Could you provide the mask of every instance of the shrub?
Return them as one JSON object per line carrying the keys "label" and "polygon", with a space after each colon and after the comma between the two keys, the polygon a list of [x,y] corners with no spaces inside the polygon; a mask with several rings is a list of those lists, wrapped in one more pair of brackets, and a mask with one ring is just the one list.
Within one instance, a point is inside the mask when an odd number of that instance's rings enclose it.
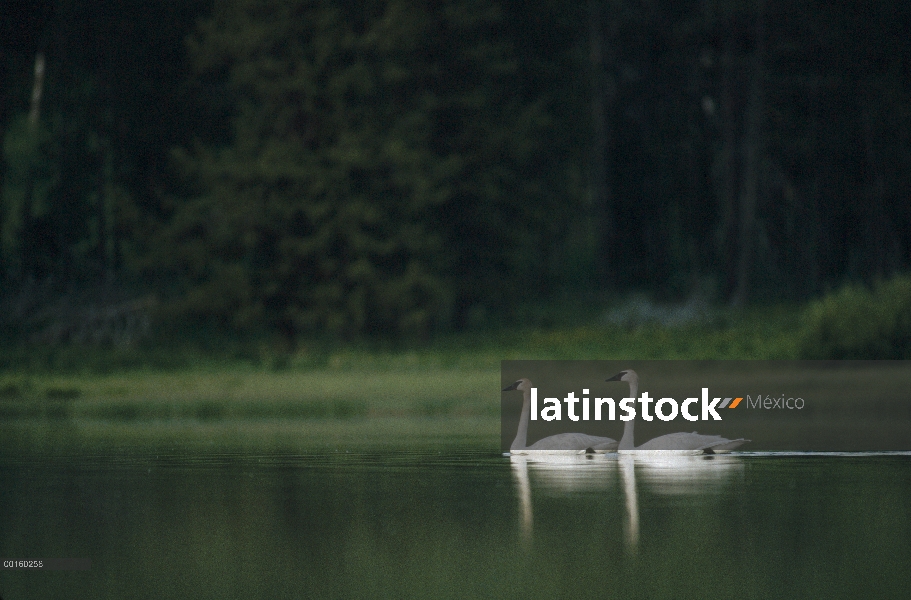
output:
{"label": "shrub", "polygon": [[849,285],[812,303],[805,309],[800,339],[800,353],[803,358],[818,359],[911,359],[911,275],[896,277],[888,281],[878,283],[871,289],[858,285]]}

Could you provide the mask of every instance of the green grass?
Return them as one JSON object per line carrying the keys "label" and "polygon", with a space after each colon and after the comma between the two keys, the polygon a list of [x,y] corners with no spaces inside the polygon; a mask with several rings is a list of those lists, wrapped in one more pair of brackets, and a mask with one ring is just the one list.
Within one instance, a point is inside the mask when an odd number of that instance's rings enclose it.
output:
{"label": "green grass", "polygon": [[297,452],[376,447],[406,441],[412,447],[424,444],[436,446],[462,442],[496,448],[499,442],[500,407],[496,393],[500,378],[498,367],[482,369],[423,368],[328,368],[276,371],[239,364],[217,368],[199,368],[168,372],[137,370],[112,374],[0,374],[0,446],[59,454],[152,447],[164,451],[217,451],[244,450]]}
{"label": "green grass", "polygon": [[206,421],[229,419],[308,418],[356,419],[361,417],[444,416],[499,416],[499,406],[489,393],[499,382],[499,368],[395,370],[349,369],[284,370],[279,372],[237,365],[220,370],[192,369],[175,372],[138,371],[97,375],[7,375],[0,377],[0,389],[7,391],[0,401],[0,416],[42,416],[50,409],[70,417],[127,421],[157,419],[191,419]]}
{"label": "green grass", "polygon": [[[497,449],[500,431],[500,361],[522,359],[581,360],[691,359],[893,358],[909,349],[907,321],[908,277],[870,291],[848,288],[806,305],[783,305],[739,311],[706,307],[665,307],[632,297],[609,312],[579,303],[545,307],[523,319],[524,327],[489,326],[482,330],[440,336],[427,345],[411,346],[373,340],[343,345],[301,340],[293,350],[267,336],[244,339],[213,331],[195,330],[184,336],[178,327],[163,327],[166,334],[141,346],[117,348],[15,344],[0,345],[0,449],[61,454],[110,450],[115,454],[141,448],[169,451],[281,450],[303,452],[318,448],[342,451],[390,444],[434,447],[464,443]],[[870,315],[878,316],[877,327],[867,332]]]}
{"label": "green grass", "polygon": [[401,348],[372,345],[329,346],[303,344],[293,352],[280,352],[265,343],[243,349],[239,342],[221,352],[158,347],[115,350],[76,348],[0,350],[0,448],[56,453],[154,448],[165,452],[247,450],[305,452],[316,448],[340,451],[378,447],[392,443],[414,447],[465,443],[497,450],[500,430],[500,361],[508,359],[592,359],[615,360],[656,359],[802,359],[800,346],[805,309],[781,306],[738,313],[720,311],[707,318],[672,326],[648,321],[629,327],[593,319],[586,323],[502,329],[445,336],[424,347]]}
{"label": "green grass", "polygon": [[670,327],[648,322],[632,328],[600,323],[502,329],[446,336],[423,348],[360,346],[334,347],[301,345],[294,353],[279,353],[266,344],[240,350],[239,344],[220,352],[157,348],[117,350],[66,348],[0,353],[0,424],[0,434],[17,448],[49,449],[58,452],[76,451],[72,447],[95,449],[143,446],[216,449],[245,448],[297,450],[375,446],[394,441],[440,444],[468,440],[494,449],[498,446],[500,361],[506,359],[630,359],[793,358],[796,317],[786,307],[742,314],[722,314],[711,320]]}

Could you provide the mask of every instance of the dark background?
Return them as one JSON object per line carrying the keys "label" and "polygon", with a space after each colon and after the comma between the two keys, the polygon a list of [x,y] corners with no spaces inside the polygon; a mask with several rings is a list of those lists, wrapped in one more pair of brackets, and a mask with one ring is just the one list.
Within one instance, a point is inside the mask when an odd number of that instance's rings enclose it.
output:
{"label": "dark background", "polygon": [[0,3],[0,281],[7,334],[58,343],[107,335],[100,323],[152,312],[164,321],[243,333],[266,332],[292,346],[302,337],[428,339],[437,333],[519,318],[528,303],[615,297],[637,290],[667,303],[698,297],[723,306],[804,301],[848,282],[872,283],[909,269],[911,247],[911,4],[895,1],[590,1],[586,3],[453,0],[444,2],[285,0],[127,0],[90,2],[6,0]]}

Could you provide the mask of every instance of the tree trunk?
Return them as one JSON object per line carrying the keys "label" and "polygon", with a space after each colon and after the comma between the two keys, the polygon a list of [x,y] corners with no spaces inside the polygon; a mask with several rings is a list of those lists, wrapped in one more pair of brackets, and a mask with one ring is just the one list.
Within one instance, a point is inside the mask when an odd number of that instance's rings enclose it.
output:
{"label": "tree trunk", "polygon": [[764,53],[763,0],[756,0],[755,45],[752,61],[751,81],[744,122],[742,181],[739,206],[738,259],[736,275],[736,287],[731,300],[733,306],[742,306],[748,303],[752,294],[751,279],[755,258],[756,226],[756,210],[759,194],[762,147],[762,134],[761,130],[763,109],[762,88]]}
{"label": "tree trunk", "polygon": [[602,288],[608,286],[610,279],[609,248],[612,235],[612,220],[610,212],[610,189],[608,178],[607,153],[610,135],[607,119],[607,111],[612,102],[614,93],[613,86],[608,85],[604,66],[603,29],[601,14],[601,0],[589,0],[589,35],[591,82],[592,135],[590,186],[593,222],[596,228],[596,262],[595,269],[598,287]]}
{"label": "tree trunk", "polygon": [[40,116],[40,108],[43,92],[43,88],[45,68],[45,59],[42,51],[36,54],[34,69],[34,78],[29,117],[29,121],[32,127],[36,127]]}

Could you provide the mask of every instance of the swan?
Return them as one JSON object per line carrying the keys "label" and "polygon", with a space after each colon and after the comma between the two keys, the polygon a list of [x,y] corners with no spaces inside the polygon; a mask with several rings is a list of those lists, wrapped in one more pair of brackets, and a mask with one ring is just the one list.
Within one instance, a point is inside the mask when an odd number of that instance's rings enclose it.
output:
{"label": "swan", "polygon": [[[732,440],[715,435],[702,435],[695,432],[689,433],[680,432],[659,436],[637,447],[634,443],[634,419],[625,422],[623,435],[618,447],[618,453],[645,451],[680,454],[727,453],[750,440],[740,439]],[[630,391],[630,397],[636,398],[638,394],[638,375],[631,369],[626,369],[605,381],[625,381],[629,383]]]}
{"label": "swan", "polygon": [[526,446],[530,409],[530,394],[533,384],[527,379],[523,377],[501,391],[519,390],[523,392],[523,404],[516,436],[510,447],[511,454],[523,454],[529,451],[573,451],[577,453],[584,453],[589,450],[598,453],[614,452],[617,448],[618,442],[610,438],[594,436],[581,433],[564,433],[551,436],[539,440],[530,446]]}

